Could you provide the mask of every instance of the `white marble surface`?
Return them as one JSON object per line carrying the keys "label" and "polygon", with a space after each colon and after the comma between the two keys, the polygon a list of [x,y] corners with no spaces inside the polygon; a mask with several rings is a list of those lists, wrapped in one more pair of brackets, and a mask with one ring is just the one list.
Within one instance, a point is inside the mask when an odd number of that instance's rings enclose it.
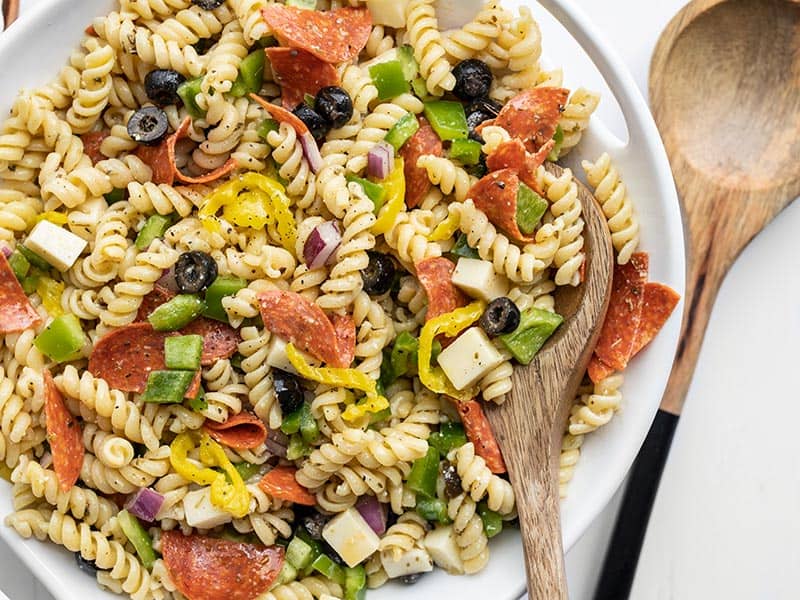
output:
{"label": "white marble surface", "polygon": [[[793,450],[791,420],[798,403],[794,374],[800,354],[800,255],[800,204],[791,207],[747,248],[731,272],[722,289],[657,500],[632,596],[636,600],[723,598],[727,600],[788,600],[800,597],[800,545],[796,542],[800,533],[800,475]],[[608,33],[608,37],[629,64],[640,85],[645,90],[650,55],[660,30],[683,3],[679,0],[642,1],[638,0],[576,0]],[[567,558],[571,595],[574,600],[590,600],[618,503],[617,496]],[[11,600],[52,600],[46,592],[0,540],[0,586]],[[23,10],[37,0],[22,0]]]}

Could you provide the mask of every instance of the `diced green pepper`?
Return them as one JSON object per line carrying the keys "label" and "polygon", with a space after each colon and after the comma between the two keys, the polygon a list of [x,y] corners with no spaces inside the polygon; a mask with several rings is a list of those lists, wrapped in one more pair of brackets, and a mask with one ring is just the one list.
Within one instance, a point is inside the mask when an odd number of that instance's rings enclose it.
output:
{"label": "diced green pepper", "polygon": [[377,214],[384,205],[386,196],[386,191],[383,186],[380,185],[368,180],[351,174],[347,174],[345,179],[349,182],[355,182],[362,186],[365,194],[373,203],[375,207],[373,212]]}
{"label": "diced green pepper", "polygon": [[288,415],[284,415],[282,423],[280,427],[281,431],[287,435],[291,435],[299,432],[302,419],[303,408],[302,406]]}
{"label": "diced green pepper", "polygon": [[414,56],[413,46],[406,44],[397,48],[397,59],[401,64],[406,81],[413,81],[419,75],[419,65]]}
{"label": "diced green pepper", "polygon": [[388,420],[391,416],[391,407],[387,407],[387,408],[379,412],[370,414],[370,425],[382,422]]}
{"label": "diced green pepper", "polygon": [[364,600],[366,596],[366,588],[367,584],[366,571],[363,565],[359,565],[353,568],[345,567],[344,600]]}
{"label": "diced green pepper", "polygon": [[141,397],[143,402],[166,404],[182,403],[186,393],[192,382],[195,377],[195,372],[189,371],[173,371],[162,370],[158,371],[151,371],[148,378],[145,390]]}
{"label": "diced green pepper", "polygon": [[306,9],[315,10],[317,2],[316,0],[286,0],[286,6],[294,6],[299,8]]}
{"label": "diced green pepper", "polygon": [[455,244],[450,252],[456,256],[468,258],[480,259],[480,256],[477,250],[468,244],[467,236],[465,234],[461,233],[458,237]]}
{"label": "diced green pepper", "polygon": [[208,403],[205,397],[205,391],[201,388],[196,397],[192,399],[188,400],[187,404],[191,410],[198,413],[204,411],[208,408]]}
{"label": "diced green pepper", "polygon": [[482,147],[480,143],[474,140],[468,139],[457,139],[452,142],[449,153],[450,158],[459,161],[462,165],[471,166],[479,163]]}
{"label": "diced green pepper", "polygon": [[28,261],[32,266],[45,271],[49,271],[51,267],[49,263],[43,258],[28,248],[24,244],[20,244],[16,248]]}
{"label": "diced green pepper", "polygon": [[315,558],[310,567],[341,586],[345,583],[345,573],[344,569],[325,554],[321,554]]}
{"label": "diced green pepper", "polygon": [[239,278],[227,277],[220,276],[208,287],[205,293],[205,303],[206,307],[203,313],[204,316],[224,322],[228,322],[228,317],[222,305],[222,299],[226,297],[232,296],[247,286],[247,281]]}
{"label": "diced green pepper", "polygon": [[419,340],[407,332],[402,332],[395,340],[390,357],[391,365],[397,377],[406,375],[412,365],[416,365],[417,361],[417,354],[419,347]]}
{"label": "diced green pepper", "polygon": [[275,586],[284,585],[290,583],[296,580],[298,576],[298,570],[287,560],[285,560],[281,570],[275,582]]}
{"label": "diced green pepper", "polygon": [[116,515],[121,528],[128,540],[133,546],[143,565],[146,569],[150,570],[157,558],[150,535],[137,518],[131,514],[126,510],[122,510]]}
{"label": "diced green pepper", "polygon": [[165,364],[168,369],[174,369],[194,371],[200,368],[200,364],[203,348],[203,337],[199,335],[185,335],[165,338]]}
{"label": "diced green pepper", "polygon": [[264,75],[265,60],[266,56],[264,50],[259,48],[249,54],[241,61],[237,78],[233,84],[229,93],[232,97],[239,98],[251,93],[258,93],[262,87]]}
{"label": "diced green pepper", "polygon": [[447,505],[443,500],[436,498],[426,498],[417,500],[416,511],[420,516],[429,521],[446,525],[451,522],[448,515]]}
{"label": "diced green pepper", "polygon": [[463,139],[468,137],[469,132],[464,108],[461,102],[437,100],[425,102],[424,114],[439,137],[442,141]]}
{"label": "diced green pepper", "polygon": [[317,441],[320,432],[319,427],[312,413],[309,405],[304,403],[300,409],[301,415],[299,431],[302,438],[307,444],[312,444]]}
{"label": "diced green pepper", "polygon": [[411,82],[411,86],[412,90],[417,97],[423,100],[427,99],[429,95],[427,88],[427,84],[424,78],[419,76],[414,78]]}
{"label": "diced green pepper", "polygon": [[398,377],[391,364],[391,348],[384,348],[380,374],[378,384],[379,388],[378,393],[384,395],[383,390],[395,382]]}
{"label": "diced green pepper", "polygon": [[299,570],[309,567],[319,553],[314,548],[299,537],[295,536],[290,541],[286,549],[285,557],[286,561]]}
{"label": "diced green pepper", "polygon": [[437,449],[441,456],[445,457],[452,449],[461,447],[468,442],[462,423],[448,422],[440,425],[440,430],[431,434],[428,441],[429,445]]}
{"label": "diced green pepper", "polygon": [[273,35],[268,35],[261,38],[257,41],[258,46],[262,48],[274,47],[279,45],[278,41]]}
{"label": "diced green pepper", "polygon": [[561,125],[558,125],[555,132],[553,139],[555,143],[553,148],[547,158],[548,161],[555,162],[558,160],[560,151],[563,145],[564,137],[564,133]]}
{"label": "diced green pepper", "polygon": [[244,359],[243,355],[237,352],[229,359],[232,366],[237,369],[242,369],[242,363]]}
{"label": "diced green pepper", "polygon": [[8,258],[9,264],[17,279],[21,281],[25,278],[29,271],[31,266],[30,263],[21,252],[15,250]]}
{"label": "diced green pepper", "polygon": [[246,462],[235,463],[234,467],[237,471],[243,480],[247,480],[256,475],[260,470],[260,466]]}
{"label": "diced green pepper", "polygon": [[372,65],[369,69],[369,73],[378,92],[379,101],[394,98],[409,91],[409,84],[406,78],[401,62],[398,60],[392,60]]}
{"label": "diced green pepper", "polygon": [[35,268],[33,268],[31,272],[20,282],[22,287],[25,294],[30,296],[35,293],[38,286],[41,275],[41,271]]}
{"label": "diced green pepper", "polygon": [[299,538],[311,547],[313,552],[313,557],[311,563],[318,556],[322,553],[322,544],[318,541],[313,539],[305,527],[301,525],[297,528],[295,532],[295,536]]}
{"label": "diced green pepper", "polygon": [[86,338],[79,319],[73,314],[64,314],[54,319],[34,340],[34,344],[38,350],[51,359],[57,362],[64,362],[76,359],[80,356],[80,352],[86,342]]}
{"label": "diced green pepper", "polygon": [[156,331],[174,331],[183,327],[201,315],[205,308],[205,304],[202,299],[195,295],[185,294],[180,294],[158,307],[149,315],[148,320]]}
{"label": "diced green pepper", "polygon": [[532,307],[522,313],[520,324],[516,330],[509,334],[502,335],[498,338],[519,363],[528,365],[547,340],[563,322],[563,317],[555,313]]}
{"label": "diced green pepper", "polygon": [[419,129],[419,123],[414,113],[408,112],[396,122],[394,126],[388,131],[384,139],[398,151]]}
{"label": "diced green pepper", "polygon": [[186,109],[190,116],[194,118],[201,118],[205,116],[205,112],[197,103],[196,98],[201,92],[202,77],[184,81],[177,89],[177,93],[183,102]]}
{"label": "diced green pepper", "polygon": [[478,505],[478,512],[483,524],[484,532],[488,538],[492,538],[502,532],[503,526],[503,521],[501,515],[498,513],[489,509],[484,501]]}
{"label": "diced green pepper", "polygon": [[265,141],[267,140],[267,137],[270,132],[275,132],[279,131],[279,125],[277,121],[270,118],[266,118],[259,124],[256,131],[258,136]]}
{"label": "diced green pepper", "polygon": [[104,195],[104,197],[108,204],[111,205],[117,202],[123,201],[125,199],[126,189],[122,188],[116,188]]}
{"label": "diced green pepper", "polygon": [[517,197],[517,205],[516,218],[517,224],[521,232],[526,235],[532,235],[548,207],[548,202],[524,183],[520,182]]}
{"label": "diced green pepper", "polygon": [[430,446],[425,456],[415,461],[409,474],[407,481],[408,488],[418,494],[428,498],[436,498],[436,486],[439,470],[439,450]]}
{"label": "diced green pepper", "polygon": [[139,232],[135,241],[135,245],[138,250],[146,250],[154,240],[161,238],[172,223],[172,217],[155,214],[147,218],[143,227]]}

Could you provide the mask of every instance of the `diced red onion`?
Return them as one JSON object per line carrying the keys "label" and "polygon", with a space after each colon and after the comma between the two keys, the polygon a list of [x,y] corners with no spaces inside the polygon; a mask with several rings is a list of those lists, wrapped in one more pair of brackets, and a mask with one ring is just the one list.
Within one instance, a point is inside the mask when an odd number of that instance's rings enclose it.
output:
{"label": "diced red onion", "polygon": [[125,503],[125,508],[133,515],[147,522],[154,521],[164,502],[164,496],[149,488],[141,488]]}
{"label": "diced red onion", "polygon": [[161,277],[157,280],[156,284],[161,287],[169,290],[173,292],[178,292],[178,287],[174,271],[174,266],[164,270]]}
{"label": "diced red onion", "polygon": [[289,441],[288,436],[278,429],[268,429],[267,439],[265,441],[265,445],[270,453],[281,458],[286,458],[288,445]]}
{"label": "diced red onion", "polygon": [[12,252],[11,248],[7,246],[3,245],[1,250],[3,254],[7,259],[11,256]]}
{"label": "diced red onion", "polygon": [[386,524],[387,518],[385,506],[378,501],[374,496],[364,495],[358,501],[355,507],[367,523],[373,530],[376,534],[381,535],[386,532]]}
{"label": "diced red onion", "polygon": [[338,223],[334,221],[326,221],[315,228],[309,236],[305,243],[303,253],[305,262],[309,269],[313,270],[321,267],[328,263],[333,257],[341,242],[342,238]]}
{"label": "diced red onion", "polygon": [[395,155],[393,146],[382,139],[368,152],[368,160],[367,171],[369,175],[381,180],[385,179],[391,172],[394,168],[394,163]]}
{"label": "diced red onion", "polygon": [[306,158],[313,173],[316,174],[322,169],[323,163],[323,159],[316,142],[310,132],[306,132],[300,136],[300,141]]}

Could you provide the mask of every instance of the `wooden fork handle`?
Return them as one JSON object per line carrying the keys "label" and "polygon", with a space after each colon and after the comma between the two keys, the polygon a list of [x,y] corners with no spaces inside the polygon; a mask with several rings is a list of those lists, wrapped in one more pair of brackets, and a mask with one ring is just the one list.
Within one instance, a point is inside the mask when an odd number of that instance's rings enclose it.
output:
{"label": "wooden fork handle", "polygon": [[16,20],[19,14],[19,0],[3,0],[2,6],[4,21],[4,27],[7,28]]}

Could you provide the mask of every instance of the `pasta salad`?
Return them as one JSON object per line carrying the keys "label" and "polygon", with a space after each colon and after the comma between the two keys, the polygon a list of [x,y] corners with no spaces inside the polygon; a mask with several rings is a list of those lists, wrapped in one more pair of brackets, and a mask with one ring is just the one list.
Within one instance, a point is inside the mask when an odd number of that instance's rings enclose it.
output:
{"label": "pasta salad", "polygon": [[[514,12],[491,0],[459,30],[440,31],[433,0],[120,0],[118,9],[91,22],[81,45],[50,84],[20,91],[0,135],[0,474],[12,484],[13,510],[4,521],[20,534],[63,546],[103,588],[138,599],[356,599],[394,579],[410,584],[437,567],[457,576],[478,573],[489,560],[489,540],[516,521],[514,494],[483,406],[506,401],[515,365],[528,365],[562,322],[553,293],[560,286],[581,286],[585,264],[582,209],[573,173],[551,167],[578,145],[600,100],[597,93],[563,88],[561,71],[542,68],[540,30],[528,7]],[[564,496],[585,435],[609,422],[621,404],[622,373],[630,359],[651,341],[679,301],[673,290],[648,280],[648,254],[638,251],[639,224],[632,201],[608,154],[582,166],[608,221],[617,261],[608,318],[566,427],[559,471]]]}

